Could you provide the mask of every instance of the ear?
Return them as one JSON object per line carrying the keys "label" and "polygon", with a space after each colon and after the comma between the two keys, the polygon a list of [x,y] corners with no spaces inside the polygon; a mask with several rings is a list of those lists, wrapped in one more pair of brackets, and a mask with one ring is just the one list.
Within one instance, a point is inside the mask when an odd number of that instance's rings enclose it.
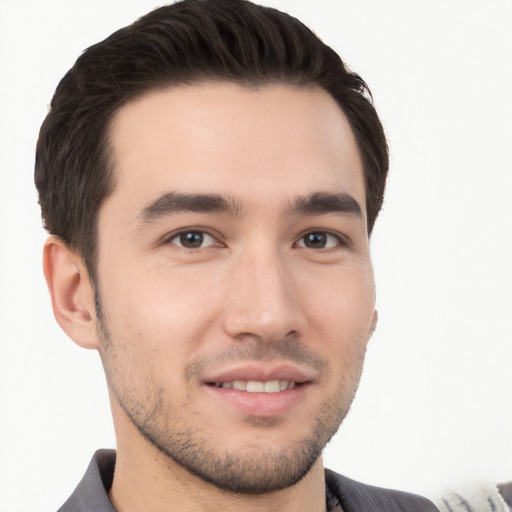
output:
{"label": "ear", "polygon": [[93,288],[89,281],[89,276],[82,258],[72,251],[57,237],[51,236],[45,243],[43,255],[43,267],[44,273],[51,297],[54,315],[59,325],[73,341],[84,348],[97,349],[99,345],[96,329],[96,318]]}
{"label": "ear", "polygon": [[373,315],[370,330],[370,337],[372,336],[376,329],[378,321],[378,312],[379,311],[375,310]]}

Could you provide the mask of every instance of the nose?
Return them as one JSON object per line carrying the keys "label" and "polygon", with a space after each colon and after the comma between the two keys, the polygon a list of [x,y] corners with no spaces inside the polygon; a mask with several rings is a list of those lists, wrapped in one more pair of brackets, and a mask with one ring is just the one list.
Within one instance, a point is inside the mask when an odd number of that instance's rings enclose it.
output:
{"label": "nose", "polygon": [[275,252],[261,250],[256,254],[242,256],[234,267],[229,285],[229,304],[224,317],[224,329],[231,337],[239,340],[254,339],[268,343],[273,343],[294,337],[299,337],[303,332],[305,325],[305,317],[300,306],[299,297],[297,293],[295,279],[290,263],[286,258]]}

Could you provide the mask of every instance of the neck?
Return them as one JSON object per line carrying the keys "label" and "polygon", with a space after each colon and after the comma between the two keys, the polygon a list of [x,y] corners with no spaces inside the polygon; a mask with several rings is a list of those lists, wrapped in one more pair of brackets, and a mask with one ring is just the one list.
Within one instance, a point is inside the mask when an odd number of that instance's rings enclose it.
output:
{"label": "neck", "polygon": [[[258,512],[273,511],[290,512],[298,510],[305,512],[326,512],[324,472],[321,457],[316,462],[306,476],[296,485],[282,490],[260,495],[239,494],[223,490],[202,480],[171,460],[138,434],[132,431],[128,437],[117,430],[118,437],[118,451],[113,483],[108,496],[117,512],[134,512],[142,510],[150,510],[154,512],[216,512],[220,510],[227,512]],[[136,430],[125,425],[125,429]]]}

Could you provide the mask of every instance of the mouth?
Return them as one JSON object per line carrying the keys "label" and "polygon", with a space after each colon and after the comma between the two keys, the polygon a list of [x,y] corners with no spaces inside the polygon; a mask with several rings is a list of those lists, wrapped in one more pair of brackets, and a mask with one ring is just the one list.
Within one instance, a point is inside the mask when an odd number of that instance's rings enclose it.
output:
{"label": "mouth", "polygon": [[299,411],[299,405],[305,403],[319,379],[318,371],[287,362],[275,362],[269,363],[249,362],[247,363],[236,363],[232,366],[214,370],[214,372],[202,376],[203,389],[207,390],[210,397],[229,415],[234,411],[241,414],[245,417],[274,417],[284,415],[290,416],[293,411]]}
{"label": "mouth", "polygon": [[225,412],[236,410],[245,416],[256,417],[276,417],[295,410],[297,406],[305,400],[313,382],[306,380],[302,381],[283,379],[261,380],[242,380],[238,378],[231,380],[205,381],[205,387],[217,403],[228,408]]}
{"label": "mouth", "polygon": [[207,386],[225,389],[233,389],[239,391],[245,391],[249,393],[277,393],[293,389],[304,384],[304,382],[298,382],[290,380],[280,380],[277,379],[266,381],[246,380],[238,380],[218,382],[208,382]]}

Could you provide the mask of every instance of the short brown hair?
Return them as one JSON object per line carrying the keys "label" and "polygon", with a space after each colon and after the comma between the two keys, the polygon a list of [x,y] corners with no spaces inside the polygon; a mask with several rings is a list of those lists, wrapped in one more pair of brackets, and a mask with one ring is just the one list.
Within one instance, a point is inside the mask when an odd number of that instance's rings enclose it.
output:
{"label": "short brown hair", "polygon": [[301,22],[285,13],[243,0],[186,0],[175,4],[157,9],[86,50],[62,79],[54,94],[49,112],[41,127],[36,153],[35,178],[45,228],[82,256],[94,282],[97,250],[97,219],[100,206],[113,190],[114,181],[108,141],[110,121],[121,106],[151,90],[163,87],[206,80],[224,80],[247,86],[281,83],[300,86],[319,86],[331,94],[347,117],[354,133],[362,159],[364,172],[368,226],[370,233],[382,205],[388,166],[388,149],[383,129],[371,100],[371,93],[361,77],[347,69],[338,55]]}

